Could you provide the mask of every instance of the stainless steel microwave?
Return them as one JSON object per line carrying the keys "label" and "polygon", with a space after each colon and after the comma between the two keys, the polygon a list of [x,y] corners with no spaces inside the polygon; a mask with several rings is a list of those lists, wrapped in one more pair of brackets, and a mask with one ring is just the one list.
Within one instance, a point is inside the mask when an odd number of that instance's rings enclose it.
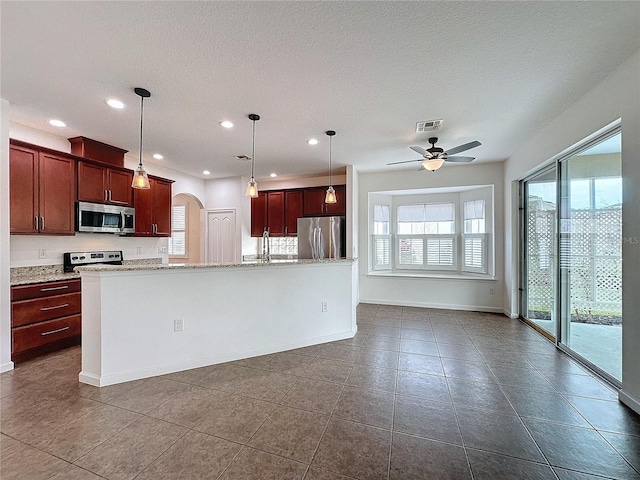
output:
{"label": "stainless steel microwave", "polygon": [[121,206],[100,204],[85,202],[77,202],[76,231],[80,232],[111,233],[123,235],[135,233],[135,209],[132,207],[125,207]]}

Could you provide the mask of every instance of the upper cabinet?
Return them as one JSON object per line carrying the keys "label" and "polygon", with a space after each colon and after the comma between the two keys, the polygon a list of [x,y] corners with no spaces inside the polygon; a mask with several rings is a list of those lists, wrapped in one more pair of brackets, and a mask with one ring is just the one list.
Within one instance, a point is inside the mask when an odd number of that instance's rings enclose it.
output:
{"label": "upper cabinet", "polygon": [[259,192],[258,197],[251,199],[251,237],[258,237],[262,236],[264,231],[268,228],[267,215],[267,192]]}
{"label": "upper cabinet", "polygon": [[12,139],[10,147],[10,234],[31,234],[74,235],[75,171],[76,163],[74,159],[40,150]]}
{"label": "upper cabinet", "polygon": [[284,236],[297,236],[297,219],[303,217],[303,190],[284,190],[285,200],[285,229]]}
{"label": "upper cabinet", "polygon": [[334,188],[336,195],[337,203],[333,204],[329,204],[325,203],[325,197],[328,186],[324,187],[314,187],[304,189],[303,204],[303,215],[306,217],[335,215],[336,216],[342,216],[346,214],[346,190],[345,185],[335,185]]}
{"label": "upper cabinet", "polygon": [[251,236],[256,237],[262,236],[266,228],[271,236],[297,236],[297,220],[303,217],[316,216],[345,215],[345,185],[336,185],[335,188],[338,204],[326,204],[324,200],[327,187],[313,187],[309,188],[267,191],[260,192],[258,197],[251,200]]}
{"label": "upper cabinet", "polygon": [[133,172],[126,169],[106,166],[90,162],[78,161],[78,200],[97,203],[102,203],[129,206],[133,206],[133,189],[130,187],[133,179]]}
{"label": "upper cabinet", "polygon": [[157,177],[149,176],[150,185],[150,189],[134,189],[135,218],[135,236],[171,236],[171,221],[172,181]]}
{"label": "upper cabinet", "polygon": [[285,196],[284,191],[264,191],[259,193],[257,198],[251,198],[251,236],[256,237],[261,237],[265,231],[268,231],[270,236],[284,236],[285,232]]}

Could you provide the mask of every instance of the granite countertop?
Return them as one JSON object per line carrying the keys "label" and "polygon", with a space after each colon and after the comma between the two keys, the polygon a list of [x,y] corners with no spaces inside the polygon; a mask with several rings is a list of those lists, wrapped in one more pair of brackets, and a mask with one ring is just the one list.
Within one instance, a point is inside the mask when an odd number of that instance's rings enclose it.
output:
{"label": "granite countertop", "polygon": [[[45,265],[41,266],[15,267],[10,268],[10,286],[16,286],[50,282],[71,280],[80,278],[80,273],[77,271],[67,273],[63,271],[63,265]],[[123,266],[135,266],[141,268],[150,265],[157,265],[163,260],[160,258],[153,258],[151,259],[125,260]]]}
{"label": "granite countertop", "polygon": [[292,265],[306,265],[336,263],[351,263],[356,259],[350,258],[343,258],[341,259],[322,259],[318,260],[308,259],[274,260],[270,262],[264,262],[257,260],[234,264],[221,264],[209,263],[187,264],[182,263],[166,264],[140,265],[124,265],[120,266],[114,265],[103,265],[76,267],[77,271],[96,271],[100,272],[123,271],[173,270],[190,269],[232,268],[245,267],[249,268],[264,267],[274,267]]}

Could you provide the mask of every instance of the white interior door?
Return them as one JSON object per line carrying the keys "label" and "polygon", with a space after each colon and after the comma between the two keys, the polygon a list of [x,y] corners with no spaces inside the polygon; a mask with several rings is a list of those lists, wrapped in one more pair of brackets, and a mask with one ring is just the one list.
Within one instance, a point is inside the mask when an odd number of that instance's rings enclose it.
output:
{"label": "white interior door", "polygon": [[226,210],[222,211],[209,211],[207,217],[207,231],[208,245],[207,256],[208,262],[215,263],[235,263],[236,259],[236,250],[235,233],[236,229],[235,222],[235,211],[231,210]]}

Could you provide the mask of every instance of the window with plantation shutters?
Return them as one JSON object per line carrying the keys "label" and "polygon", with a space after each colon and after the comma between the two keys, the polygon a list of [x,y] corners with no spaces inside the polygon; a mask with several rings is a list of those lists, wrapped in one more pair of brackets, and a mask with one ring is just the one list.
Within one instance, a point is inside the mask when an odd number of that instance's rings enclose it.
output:
{"label": "window with plantation shutters", "polygon": [[463,205],[464,226],[463,237],[463,254],[462,271],[486,273],[486,251],[485,201],[481,199],[475,200],[465,201]]}
{"label": "window with plantation shutters", "polygon": [[479,275],[492,277],[495,273],[494,254],[493,185],[480,185],[471,187],[443,187],[409,190],[371,192],[369,208],[369,271],[371,275],[407,277],[434,277],[442,275],[448,278],[456,275],[462,278],[473,278]]}
{"label": "window with plantation shutters", "polygon": [[391,241],[389,224],[390,218],[390,205],[374,205],[373,212],[373,217],[372,254],[372,268],[375,270],[387,270],[391,269]]}
{"label": "window with plantation shutters", "polygon": [[172,205],[171,228],[171,236],[169,240],[169,255],[187,257],[187,205]]}

